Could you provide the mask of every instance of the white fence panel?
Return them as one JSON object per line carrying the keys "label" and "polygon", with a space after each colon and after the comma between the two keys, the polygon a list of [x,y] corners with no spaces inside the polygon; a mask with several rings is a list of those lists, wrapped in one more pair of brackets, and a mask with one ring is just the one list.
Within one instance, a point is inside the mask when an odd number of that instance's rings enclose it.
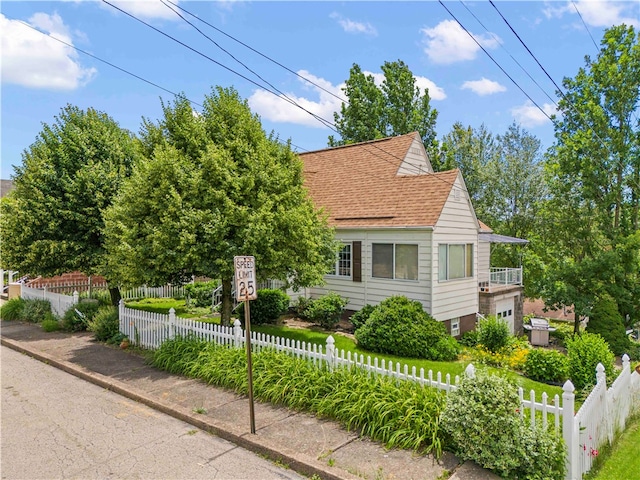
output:
{"label": "white fence panel", "polygon": [[21,287],[21,297],[25,299],[38,299],[50,301],[52,312],[56,315],[62,317],[67,310],[78,303],[78,293],[74,292],[73,296],[49,292],[45,289],[39,289],[27,287],[23,285]]}

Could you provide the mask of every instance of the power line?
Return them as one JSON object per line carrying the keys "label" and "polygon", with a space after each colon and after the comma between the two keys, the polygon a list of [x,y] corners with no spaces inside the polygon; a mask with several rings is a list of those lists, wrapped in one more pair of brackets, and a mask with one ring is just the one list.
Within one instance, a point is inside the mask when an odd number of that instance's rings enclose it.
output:
{"label": "power line", "polygon": [[[514,57],[504,46],[502,42],[498,42],[501,47],[529,78],[547,97],[547,98],[557,106],[555,99],[553,99],[531,75]],[[464,2],[463,0],[460,0],[460,2],[465,8],[477,21],[489,34],[493,36],[496,41],[498,40],[495,34],[492,33]]]}
{"label": "power line", "polygon": [[554,124],[554,120],[533,100],[530,95],[526,93],[522,87],[509,75],[506,71],[493,57],[482,45],[458,19],[445,5],[442,0],[438,0],[442,6],[454,19],[460,26],[470,37],[484,52],[493,62],[511,81],[535,106],[539,110]]}
{"label": "power line", "polygon": [[170,0],[165,0],[170,4],[186,13],[192,17],[236,42],[250,50],[298,77],[308,83],[325,92],[344,103],[348,104],[348,100],[340,97],[331,91],[303,76],[279,62],[229,34],[196,15]]}
{"label": "power line", "polygon": [[[144,21],[132,14],[127,12],[105,0],[101,1],[157,32],[181,45],[208,60],[255,85],[281,99],[282,97],[260,84],[225,65],[213,59],[207,55],[181,41]],[[418,174],[428,174],[431,172],[424,172],[422,166],[406,162],[406,164],[412,166]],[[383,152],[388,155],[399,160],[404,160],[372,143],[370,146]],[[339,133],[334,124],[331,122],[325,119],[326,125],[337,133]],[[390,161],[378,155],[378,157],[389,163],[392,163]],[[295,103],[291,103],[295,106]]]}
{"label": "power line", "polygon": [[268,85],[290,103],[300,108],[307,113],[311,115],[326,126],[331,126],[327,125],[327,121],[316,114],[304,108],[294,100],[290,98],[284,93],[257,73],[212,39],[198,28],[198,27],[188,20],[176,10],[165,2],[164,0],[160,0],[165,6],[171,10],[185,22],[191,26],[203,36],[238,63],[261,80]]}
{"label": "power line", "polygon": [[597,51],[599,51],[599,48],[594,39],[583,18],[576,4],[573,0],[571,0],[571,2],[574,7],[576,11],[576,12],[580,18],[585,29],[589,35],[596,50]]}

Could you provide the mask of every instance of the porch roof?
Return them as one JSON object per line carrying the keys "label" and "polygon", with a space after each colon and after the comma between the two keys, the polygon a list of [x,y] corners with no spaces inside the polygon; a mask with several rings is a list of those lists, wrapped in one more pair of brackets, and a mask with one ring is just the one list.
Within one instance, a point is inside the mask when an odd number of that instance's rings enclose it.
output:
{"label": "porch roof", "polygon": [[479,235],[479,240],[481,241],[495,243],[521,244],[528,244],[529,242],[528,240],[515,237],[508,236],[491,233],[487,233],[481,232]]}

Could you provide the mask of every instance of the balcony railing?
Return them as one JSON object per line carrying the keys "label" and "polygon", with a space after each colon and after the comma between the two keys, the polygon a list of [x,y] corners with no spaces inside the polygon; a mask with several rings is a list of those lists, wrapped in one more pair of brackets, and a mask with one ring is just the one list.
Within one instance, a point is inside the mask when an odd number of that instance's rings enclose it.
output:
{"label": "balcony railing", "polygon": [[500,268],[492,267],[489,272],[479,272],[478,278],[479,280],[479,289],[483,292],[490,292],[500,287],[515,285],[522,285],[522,267],[516,268]]}

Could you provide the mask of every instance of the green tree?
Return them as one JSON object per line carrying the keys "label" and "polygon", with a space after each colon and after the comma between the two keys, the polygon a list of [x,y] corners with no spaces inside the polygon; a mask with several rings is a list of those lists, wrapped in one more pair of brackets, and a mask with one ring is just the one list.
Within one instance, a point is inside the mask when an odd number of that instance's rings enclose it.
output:
{"label": "green tree", "polygon": [[233,256],[254,255],[259,279],[281,279],[296,287],[322,284],[324,275],[335,261],[336,243],[324,217],[315,209],[303,186],[302,163],[287,145],[282,145],[272,136],[266,135],[258,118],[234,89],[216,88],[205,98],[203,111],[197,115],[183,96],[177,96],[173,103],[163,104],[164,117],[155,124],[146,120],[140,135],[148,158],[141,162],[106,215],[106,233],[112,274],[122,282],[158,284],[196,275],[222,279],[223,295],[222,314],[223,322],[229,324],[232,304]]}
{"label": "green tree", "polygon": [[[110,205],[124,178],[128,176],[137,157],[134,135],[120,128],[108,115],[90,108],[85,111],[67,104],[61,111],[52,125],[44,124],[35,142],[23,152],[21,166],[15,168],[13,179],[15,188],[1,204],[0,239],[2,246],[2,267],[17,270],[24,274],[50,276],[77,270],[89,275],[106,273],[104,269],[106,253],[102,234],[104,209]],[[113,302],[119,301],[119,290],[110,282]]]}
{"label": "green tree", "polygon": [[416,131],[420,133],[424,146],[431,155],[435,152],[437,144],[435,126],[438,112],[430,106],[430,96],[427,88],[423,93],[417,85],[414,75],[403,61],[399,60],[394,62],[385,62],[382,68],[384,79],[380,86],[376,85],[373,75],[366,75],[356,63],[351,68],[349,77],[343,90],[349,102],[342,104],[340,113],[334,113],[335,125],[340,138],[329,136],[329,146],[335,146],[361,142],[410,133]]}
{"label": "green tree", "polygon": [[597,59],[585,58],[585,68],[580,68],[575,78],[567,78],[562,82],[566,92],[558,104],[562,116],[556,123],[556,143],[550,152],[546,166],[551,196],[545,209],[547,222],[552,226],[553,236],[547,239],[554,254],[549,266],[544,299],[549,306],[574,305],[576,328],[580,319],[590,313],[596,298],[609,294],[616,300],[620,312],[630,325],[640,317],[640,268],[638,219],[640,198],[640,124],[637,111],[640,100],[640,35],[630,26],[621,25],[606,30]]}

